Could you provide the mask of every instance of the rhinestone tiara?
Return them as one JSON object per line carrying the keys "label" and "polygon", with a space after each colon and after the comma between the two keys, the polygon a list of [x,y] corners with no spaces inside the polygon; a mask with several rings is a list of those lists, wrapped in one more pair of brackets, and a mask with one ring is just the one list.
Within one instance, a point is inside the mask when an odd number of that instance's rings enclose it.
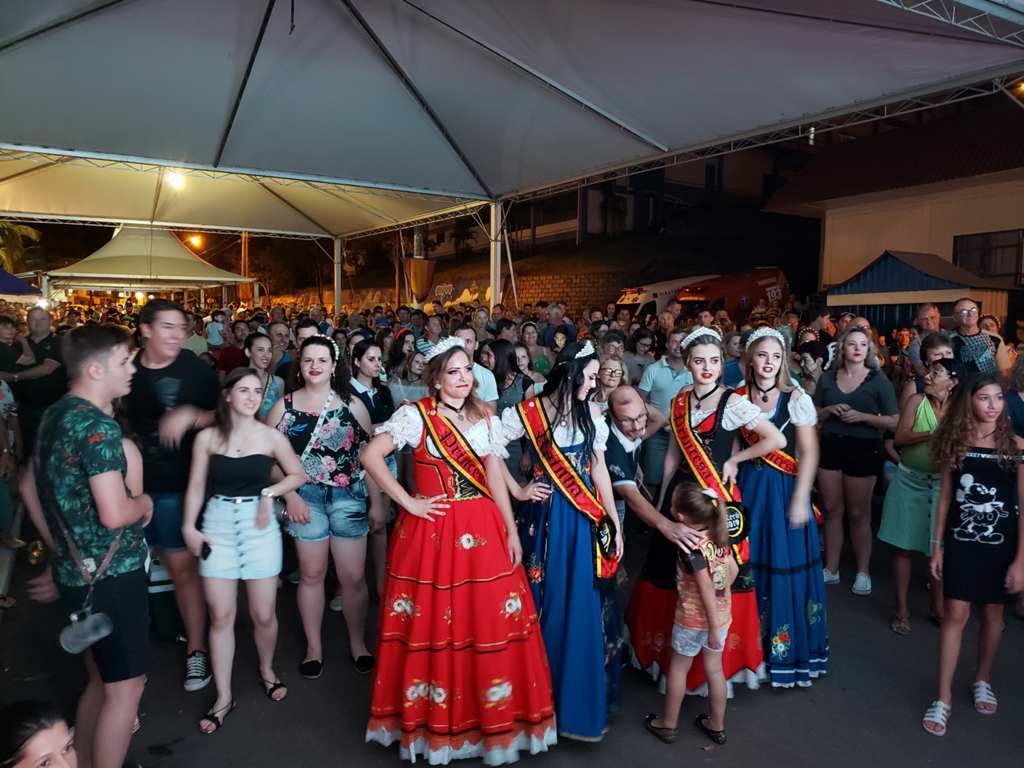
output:
{"label": "rhinestone tiara", "polygon": [[451,336],[442,339],[429,350],[424,356],[425,361],[429,362],[433,358],[443,354],[456,347],[465,349],[465,342],[462,338],[455,336]]}

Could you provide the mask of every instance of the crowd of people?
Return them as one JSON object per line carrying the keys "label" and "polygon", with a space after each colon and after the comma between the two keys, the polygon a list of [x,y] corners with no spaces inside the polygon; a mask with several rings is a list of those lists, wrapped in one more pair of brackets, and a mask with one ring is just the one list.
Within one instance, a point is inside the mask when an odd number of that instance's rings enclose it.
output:
{"label": "crowd of people", "polygon": [[[78,704],[72,745],[66,723],[44,706],[19,701],[0,716],[0,765],[23,767],[39,750],[95,768],[121,768],[132,736],[146,676],[149,616],[146,569],[153,553],[168,567],[184,629],[183,686],[192,692],[214,683],[215,694],[197,726],[211,735],[231,716],[238,582],[244,582],[264,692],[275,703],[289,694],[276,656],[278,590],[294,582],[307,649],[295,669],[308,680],[320,678],[325,664],[347,663],[374,680],[366,738],[435,764],[476,756],[493,766],[550,748],[560,737],[597,742],[622,704],[621,669],[630,664],[649,673],[665,693],[664,710],[644,720],[652,736],[673,743],[685,695],[709,698],[694,727],[714,743],[726,744],[725,709],[735,684],[807,687],[829,669],[827,590],[847,582],[856,596],[872,594],[872,501],[884,496],[878,537],[895,548],[892,632],[908,635],[914,552],[929,557],[930,619],[942,626],[937,695],[921,722],[930,735],[945,735],[963,632],[974,603],[982,618],[972,700],[982,715],[997,711],[990,669],[1002,635],[1003,610],[1024,587],[1024,529],[1019,524],[1024,424],[1024,365],[970,298],[956,302],[946,331],[936,304],[921,305],[913,326],[880,333],[866,319],[817,305],[765,308],[735,324],[724,310],[687,316],[676,299],[648,325],[612,303],[571,320],[564,302],[525,305],[517,312],[465,304],[332,313],[290,305],[252,310],[211,305],[206,316],[166,298],[143,304],[0,315],[0,544],[20,546],[9,531],[14,490],[51,555],[51,567],[28,586],[36,601],[61,601],[75,614],[60,640],[67,650],[85,650],[88,684]],[[322,636],[324,608],[345,614],[348,661]],[[628,518],[631,546],[647,546],[642,571],[630,580],[623,566]],[[852,579],[839,571],[847,529],[856,565]],[[293,541],[299,569],[283,572],[285,535]],[[371,602],[380,603],[375,644],[366,643]],[[337,586],[326,590],[332,560]]]}

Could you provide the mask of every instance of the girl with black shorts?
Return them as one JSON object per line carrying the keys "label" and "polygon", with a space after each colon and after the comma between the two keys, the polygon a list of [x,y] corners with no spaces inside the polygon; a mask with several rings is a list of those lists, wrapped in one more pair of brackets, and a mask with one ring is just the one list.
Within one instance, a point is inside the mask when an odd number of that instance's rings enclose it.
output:
{"label": "girl with black shorts", "polygon": [[817,480],[825,507],[825,528],[826,560],[824,578],[826,584],[837,584],[839,580],[839,561],[843,543],[843,517],[845,513],[849,520],[852,541],[857,561],[857,574],[852,589],[855,594],[866,595],[871,591],[869,565],[872,543],[870,516],[872,491],[883,462],[882,432],[887,429],[895,429],[898,419],[898,405],[891,383],[880,372],[869,329],[863,326],[849,326],[838,339],[833,364],[819,379],[813,398],[821,428],[820,459]]}

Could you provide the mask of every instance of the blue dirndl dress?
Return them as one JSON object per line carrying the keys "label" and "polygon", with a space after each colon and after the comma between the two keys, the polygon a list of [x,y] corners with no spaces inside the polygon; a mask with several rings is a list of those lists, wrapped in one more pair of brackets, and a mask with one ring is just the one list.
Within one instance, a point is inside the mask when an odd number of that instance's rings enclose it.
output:
{"label": "blue dirndl dress", "polygon": [[[539,617],[551,672],[558,734],[569,738],[588,741],[599,741],[608,729],[608,714],[621,706],[621,671],[622,621],[613,586],[606,589],[596,589],[591,522],[552,484],[553,494],[544,502],[522,502],[517,505],[515,518],[523,549],[523,561]],[[591,455],[581,441],[570,446],[558,445],[586,484],[591,485],[590,469]],[[509,408],[501,419],[510,437],[523,435],[523,430],[515,408]],[[608,433],[607,424],[596,420],[595,450],[603,450]],[[535,477],[543,479],[544,471],[538,457],[533,455]]]}
{"label": "blue dirndl dress", "polygon": [[[809,687],[815,677],[828,671],[828,647],[825,594],[818,529],[813,513],[805,526],[789,528],[787,513],[797,478],[758,459],[741,464],[738,481],[744,502],[750,513],[750,564],[757,601],[766,664],[773,687]],[[783,393],[771,420],[787,438],[786,453],[795,454],[795,428],[790,407],[790,393]]]}

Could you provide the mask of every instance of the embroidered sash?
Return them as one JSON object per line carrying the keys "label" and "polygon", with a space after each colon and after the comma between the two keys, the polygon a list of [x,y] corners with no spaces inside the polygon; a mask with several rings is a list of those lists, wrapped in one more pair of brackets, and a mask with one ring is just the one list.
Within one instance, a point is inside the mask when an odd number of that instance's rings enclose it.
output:
{"label": "embroidered sash", "polygon": [[[677,396],[672,404],[671,413],[672,429],[685,461],[691,473],[703,487],[712,489],[725,501],[728,527],[733,552],[739,565],[744,565],[748,558],[749,549],[746,540],[749,533],[749,517],[742,504],[739,488],[731,480],[726,487],[712,458],[690,423],[689,399],[692,391],[686,391]],[[717,412],[712,418],[720,418],[731,391],[727,389],[723,394]]]}
{"label": "embroidered sash", "polygon": [[487,482],[483,462],[457,429],[453,427],[449,421],[437,412],[436,401],[432,398],[425,398],[415,403],[435,444],[442,456],[456,472],[467,480],[484,495],[488,498],[492,498]]}
{"label": "embroidered sash", "polygon": [[[776,450],[763,455],[759,459],[778,471],[795,477],[798,473],[798,463],[796,459],[784,450]],[[743,427],[740,432],[746,444],[752,446],[761,440],[760,436],[755,432]],[[811,506],[816,522],[819,526],[824,520],[819,508],[812,496]],[[749,398],[747,387],[743,386],[737,389],[737,393]]]}
{"label": "embroidered sash", "polygon": [[592,530],[592,547],[595,569],[595,579],[598,583],[614,576],[618,566],[615,556],[615,529],[596,491],[588,487],[553,439],[553,434],[543,407],[536,398],[516,405],[517,410],[527,435],[549,478],[559,492],[590,521]]}

